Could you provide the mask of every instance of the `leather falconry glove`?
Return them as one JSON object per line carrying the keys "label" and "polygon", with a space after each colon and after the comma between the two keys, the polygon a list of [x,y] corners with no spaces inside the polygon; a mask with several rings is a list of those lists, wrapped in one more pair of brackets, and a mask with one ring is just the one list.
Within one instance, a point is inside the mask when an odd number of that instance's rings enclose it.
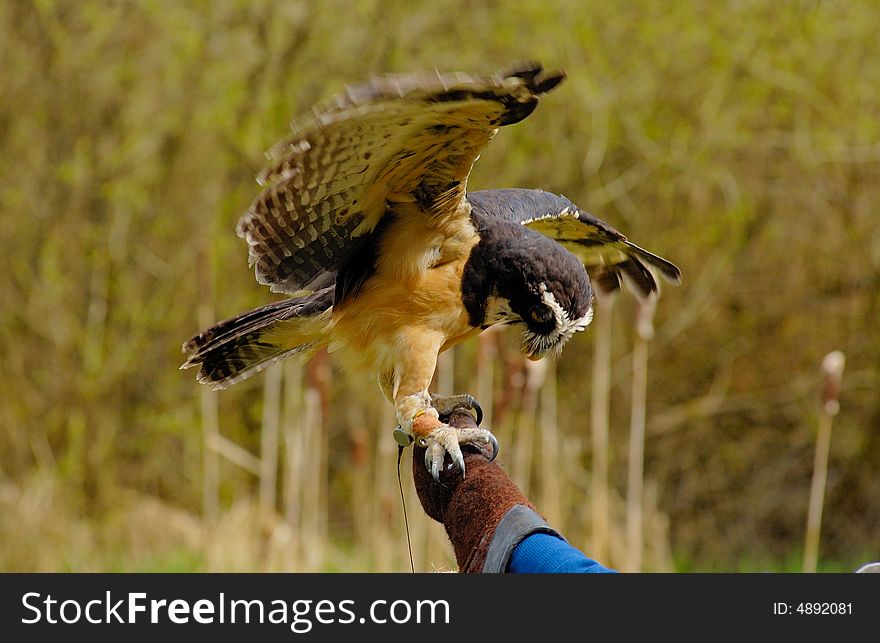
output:
{"label": "leather falconry glove", "polygon": [[[447,535],[453,546],[460,573],[504,573],[514,548],[526,537],[534,533],[547,533],[562,537],[539,516],[534,507],[503,470],[474,444],[462,448],[467,472],[464,478],[448,456],[440,473],[439,482],[434,480],[424,464],[424,449],[416,445],[413,454],[413,472],[416,489],[423,508],[430,517],[444,525]],[[459,409],[441,419],[457,429],[473,428],[477,426],[474,418],[467,410]]]}

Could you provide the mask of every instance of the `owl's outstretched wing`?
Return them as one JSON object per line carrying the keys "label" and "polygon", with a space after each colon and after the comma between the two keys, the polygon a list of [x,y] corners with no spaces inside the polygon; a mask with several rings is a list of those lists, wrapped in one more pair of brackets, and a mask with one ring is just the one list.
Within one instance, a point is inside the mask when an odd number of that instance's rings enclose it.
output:
{"label": "owl's outstretched wing", "polygon": [[249,244],[249,258],[259,282],[270,286],[272,291],[292,294],[319,288],[358,250],[387,211],[389,202],[415,202],[426,216],[468,216],[470,209],[464,196],[467,178],[475,160],[499,127],[521,121],[535,109],[539,96],[560,84],[563,74],[545,72],[539,64],[527,64],[485,78],[458,73],[382,76],[363,86],[351,88],[293,124],[293,134],[269,150],[270,163],[257,178],[265,188],[238,223],[237,232]]}

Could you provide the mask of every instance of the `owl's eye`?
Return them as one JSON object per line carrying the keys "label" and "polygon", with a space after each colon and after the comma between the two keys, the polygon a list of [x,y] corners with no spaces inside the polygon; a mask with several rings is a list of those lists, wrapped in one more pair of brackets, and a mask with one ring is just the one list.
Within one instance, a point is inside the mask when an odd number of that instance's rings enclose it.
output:
{"label": "owl's eye", "polygon": [[540,323],[546,323],[552,320],[553,315],[551,310],[547,306],[539,305],[530,307],[530,315],[533,321]]}

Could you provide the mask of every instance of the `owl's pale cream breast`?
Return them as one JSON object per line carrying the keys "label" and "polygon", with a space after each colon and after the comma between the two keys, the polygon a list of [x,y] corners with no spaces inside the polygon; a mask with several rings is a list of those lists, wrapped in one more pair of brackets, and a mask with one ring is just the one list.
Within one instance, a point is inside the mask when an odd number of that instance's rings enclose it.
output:
{"label": "owl's pale cream breast", "polygon": [[424,226],[424,216],[398,216],[382,241],[381,259],[374,274],[365,282],[358,294],[333,310],[330,349],[343,351],[344,362],[362,370],[380,373],[395,368],[399,362],[414,359],[413,352],[427,352],[435,362],[437,353],[480,331],[470,325],[461,298],[461,275],[471,249],[479,240],[468,220],[438,221],[431,227]]}

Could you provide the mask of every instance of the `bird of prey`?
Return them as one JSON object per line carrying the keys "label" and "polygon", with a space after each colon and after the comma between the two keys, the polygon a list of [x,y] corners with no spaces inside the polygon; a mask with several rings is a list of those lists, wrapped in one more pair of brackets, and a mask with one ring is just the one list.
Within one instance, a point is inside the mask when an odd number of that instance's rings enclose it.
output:
{"label": "bird of prey", "polygon": [[306,359],[321,348],[338,353],[344,367],[377,375],[381,391],[394,406],[401,429],[426,448],[426,464],[436,478],[447,452],[464,474],[460,444],[497,442],[486,429],[456,430],[438,419],[458,405],[475,406],[471,396],[432,397],[428,391],[440,353],[498,323],[522,328],[522,351],[533,360],[559,351],[572,336],[588,326],[593,316],[591,283],[605,291],[615,290],[624,277],[639,295],[648,296],[658,290],[650,267],[677,284],[681,272],[672,263],[643,249],[563,196],[532,189],[501,189],[467,192],[467,182],[473,163],[500,127],[520,122],[534,112],[540,97],[558,86],[565,76],[530,62],[489,76],[446,73],[381,76],[339,95],[292,125],[293,133],[268,151],[269,164],[257,177],[263,189],[237,224],[237,234],[246,240],[258,282],[290,297],[223,321],[185,342],[186,367],[199,366],[197,380],[222,390],[288,356]]}

